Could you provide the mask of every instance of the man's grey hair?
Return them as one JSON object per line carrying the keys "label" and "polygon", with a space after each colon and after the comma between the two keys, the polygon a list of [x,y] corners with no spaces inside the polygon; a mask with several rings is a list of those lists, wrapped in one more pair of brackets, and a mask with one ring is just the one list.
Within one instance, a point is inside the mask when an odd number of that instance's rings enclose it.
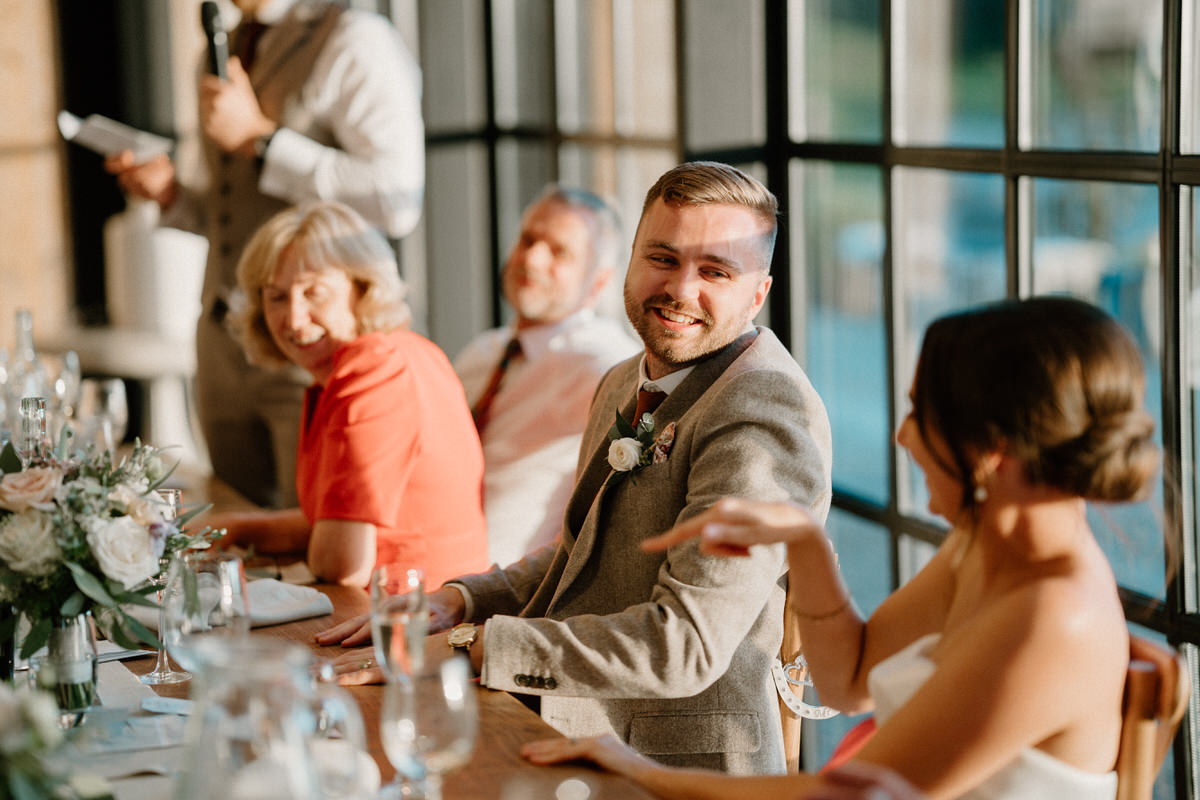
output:
{"label": "man's grey hair", "polygon": [[582,214],[588,220],[590,231],[589,274],[594,274],[601,269],[616,269],[622,244],[622,229],[620,216],[614,204],[599,195],[584,189],[550,183],[530,207],[548,201],[556,202]]}

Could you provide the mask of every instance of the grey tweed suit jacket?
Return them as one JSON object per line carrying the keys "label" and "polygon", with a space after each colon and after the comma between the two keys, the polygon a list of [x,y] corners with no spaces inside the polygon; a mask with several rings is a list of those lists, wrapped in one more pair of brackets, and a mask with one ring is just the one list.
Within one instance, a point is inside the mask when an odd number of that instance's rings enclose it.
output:
{"label": "grey tweed suit jacket", "polygon": [[825,517],[831,498],[831,435],[825,407],[801,369],[771,331],[759,327],[699,364],[655,412],[657,430],[676,421],[675,442],[667,460],[615,481],[606,458],[615,411],[630,419],[634,411],[640,355],[613,367],[596,391],[582,445],[575,489],[567,508],[561,541],[538,550],[509,567],[458,579],[470,594],[472,620],[486,620],[484,678],[489,688],[540,695],[543,719],[570,737],[612,732],[644,754],[671,765],[712,768],[740,774],[783,772],[784,762],[778,708],[769,668],[781,642],[786,561],[783,546],[757,548],[746,559],[702,556],[693,540],[661,553],[642,552],[639,543],[704,510],[723,496],[800,501]]}

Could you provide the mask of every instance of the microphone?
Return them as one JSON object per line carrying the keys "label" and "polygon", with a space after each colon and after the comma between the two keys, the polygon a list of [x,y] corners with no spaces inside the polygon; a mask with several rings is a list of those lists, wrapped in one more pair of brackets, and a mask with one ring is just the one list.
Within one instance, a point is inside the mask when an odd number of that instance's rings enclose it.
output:
{"label": "microphone", "polygon": [[201,23],[208,42],[208,71],[223,80],[228,80],[227,69],[226,65],[229,58],[228,39],[226,32],[220,18],[219,8],[215,0],[205,0],[201,5]]}

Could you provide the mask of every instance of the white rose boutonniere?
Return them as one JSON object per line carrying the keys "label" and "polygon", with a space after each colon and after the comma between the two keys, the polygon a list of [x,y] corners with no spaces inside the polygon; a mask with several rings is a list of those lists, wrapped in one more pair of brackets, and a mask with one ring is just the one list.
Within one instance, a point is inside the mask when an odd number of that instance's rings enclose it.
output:
{"label": "white rose boutonniere", "polygon": [[0,558],[14,572],[31,576],[43,576],[52,574],[58,567],[63,554],[56,540],[52,516],[37,509],[30,509],[10,515],[0,523]]}
{"label": "white rose boutonniere", "polygon": [[676,423],[671,421],[656,437],[654,417],[648,413],[642,415],[635,428],[621,416],[618,410],[615,423],[609,432],[610,442],[607,459],[615,477],[620,478],[634,473],[647,465],[665,463],[673,443]]}
{"label": "white rose boutonniere", "polygon": [[32,467],[19,472],[6,473],[0,479],[0,507],[14,512],[23,512],[37,504],[47,503],[53,500],[62,479],[62,474],[60,470],[48,467]]}
{"label": "white rose boutonniere", "polygon": [[86,521],[87,540],[104,575],[110,579],[119,582],[128,590],[158,574],[160,567],[150,533],[130,516],[121,516],[110,519],[92,518]]}
{"label": "white rose boutonniere", "polygon": [[639,465],[641,454],[643,449],[642,444],[635,439],[627,437],[613,440],[610,443],[608,454],[608,461],[613,470],[620,472],[626,472],[632,470]]}

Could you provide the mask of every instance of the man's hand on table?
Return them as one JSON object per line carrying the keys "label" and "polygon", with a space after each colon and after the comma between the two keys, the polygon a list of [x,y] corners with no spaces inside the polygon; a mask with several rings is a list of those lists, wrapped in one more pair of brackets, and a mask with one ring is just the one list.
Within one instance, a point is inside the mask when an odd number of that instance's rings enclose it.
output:
{"label": "man's hand on table", "polygon": [[373,647],[364,647],[348,651],[333,660],[333,667],[338,683],[342,685],[357,685],[385,683],[385,677],[375,658]]}
{"label": "man's hand on table", "polygon": [[[465,612],[465,600],[461,592],[453,587],[444,586],[428,596],[430,610],[429,631],[435,633],[449,629],[463,620]],[[324,645],[340,644],[346,648],[365,644],[371,642],[370,613],[359,615],[346,620],[331,628],[316,634],[315,639],[318,644]]]}
{"label": "man's hand on table", "polygon": [[[363,647],[347,651],[333,660],[333,670],[339,685],[360,685],[386,683],[386,676],[376,660],[376,655],[373,647]],[[424,659],[426,669],[460,653],[447,642],[448,632],[441,632],[426,637]],[[481,634],[468,653],[474,674],[479,674],[483,656],[482,625]]]}

